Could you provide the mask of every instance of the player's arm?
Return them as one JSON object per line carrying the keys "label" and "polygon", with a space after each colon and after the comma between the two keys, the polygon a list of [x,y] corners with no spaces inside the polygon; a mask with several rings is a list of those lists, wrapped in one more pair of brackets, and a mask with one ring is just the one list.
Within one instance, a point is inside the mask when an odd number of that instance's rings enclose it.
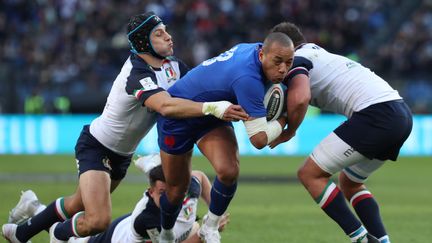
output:
{"label": "player's arm", "polygon": [[167,91],[160,91],[148,97],[144,102],[145,106],[159,113],[164,116],[176,118],[183,118],[198,117],[206,115],[212,115],[220,119],[228,121],[243,120],[248,119],[248,116],[244,110],[238,105],[234,105],[228,101],[206,102],[195,102],[190,100],[179,98],[171,97]]}
{"label": "player's arm", "polygon": [[285,78],[284,82],[288,88],[287,91],[287,115],[286,119],[288,127],[287,129],[283,131],[281,135],[271,143],[269,144],[271,148],[275,147],[279,144],[288,141],[293,137],[294,137],[298,128],[302,122],[305,116],[311,97],[309,74],[309,72],[313,67],[313,63],[308,59],[302,56],[295,56],[294,62],[293,66],[288,73],[287,77]]}
{"label": "player's arm", "polygon": [[128,94],[133,96],[145,106],[165,116],[177,118],[183,118],[198,117],[206,115],[212,115],[216,117],[228,121],[241,120],[245,120],[249,117],[240,106],[234,105],[227,101],[209,102],[200,103],[189,100],[171,97],[168,92],[167,92],[156,84],[156,78],[154,72],[147,70],[140,75],[132,76],[128,78],[125,89]]}
{"label": "player's arm", "polygon": [[267,112],[264,106],[264,85],[261,80],[261,79],[256,76],[244,76],[237,79],[233,84],[233,88],[237,98],[238,102],[246,111],[251,117],[251,118],[244,122],[249,139],[253,146],[258,149],[261,149],[278,137],[281,134],[282,130],[286,123],[285,118],[281,118],[277,120],[268,122],[266,118]]}
{"label": "player's arm", "polygon": [[281,134],[282,130],[286,123],[285,118],[286,117],[282,117],[274,121],[267,122],[266,117],[262,117],[258,118],[253,118],[249,120],[244,122],[249,139],[253,146],[260,150],[277,138]]}
{"label": "player's arm", "polygon": [[211,184],[209,178],[202,171],[194,170],[192,172],[192,176],[194,176],[200,181],[201,185],[201,197],[206,203],[208,207],[210,203],[210,198]]}
{"label": "player's arm", "polygon": [[282,132],[280,136],[269,144],[271,148],[275,147],[279,144],[288,141],[295,136],[298,128],[304,119],[311,97],[310,84],[309,77],[305,74],[301,73],[296,75],[290,80],[287,91],[287,111],[286,120],[288,127]]}

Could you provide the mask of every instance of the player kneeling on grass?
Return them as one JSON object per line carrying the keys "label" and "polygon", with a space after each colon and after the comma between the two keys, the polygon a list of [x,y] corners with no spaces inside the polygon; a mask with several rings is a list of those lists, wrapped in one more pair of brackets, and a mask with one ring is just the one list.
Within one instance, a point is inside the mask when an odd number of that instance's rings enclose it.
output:
{"label": "player kneeling on grass", "polygon": [[[68,242],[73,243],[120,242],[124,243],[135,242],[156,243],[160,232],[160,219],[159,198],[166,188],[165,180],[160,162],[160,158],[159,154],[152,154],[152,155],[141,157],[135,161],[135,165],[141,170],[145,172],[149,179],[150,187],[145,191],[141,200],[137,203],[133,212],[124,215],[114,220],[106,231],[94,236],[82,238],[71,237]],[[211,185],[209,180],[203,172],[199,171],[192,171],[192,177],[188,192],[183,203],[182,209],[177,219],[174,227],[177,237],[176,242],[193,243],[198,243],[202,242],[197,233],[199,226],[196,215],[199,198],[200,196],[208,205],[210,202],[210,193]],[[9,222],[14,223],[24,222],[28,219],[44,209],[45,205],[41,204],[33,191],[29,190],[23,193],[19,202],[15,208],[11,211],[9,218]],[[219,225],[219,229],[221,232],[229,221],[229,215],[225,214]],[[50,229],[51,236],[56,223]]]}

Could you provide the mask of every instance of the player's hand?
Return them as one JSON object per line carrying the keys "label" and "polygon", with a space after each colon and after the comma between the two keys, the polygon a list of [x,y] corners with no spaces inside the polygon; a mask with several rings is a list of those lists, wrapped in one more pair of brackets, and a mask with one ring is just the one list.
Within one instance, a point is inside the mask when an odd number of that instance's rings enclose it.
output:
{"label": "player's hand", "polygon": [[287,142],[288,141],[296,135],[295,131],[289,131],[289,129],[287,129],[283,131],[279,137],[278,137],[269,144],[269,146],[272,150],[274,148],[281,143]]}
{"label": "player's hand", "polygon": [[240,105],[230,105],[225,111],[222,120],[227,121],[241,121],[239,120],[245,121],[249,119],[249,116],[245,111]]}
{"label": "player's hand", "polygon": [[226,225],[230,222],[229,215],[230,217],[230,213],[224,213],[221,217],[220,221],[219,222],[219,226],[218,231],[221,232],[225,229]]}

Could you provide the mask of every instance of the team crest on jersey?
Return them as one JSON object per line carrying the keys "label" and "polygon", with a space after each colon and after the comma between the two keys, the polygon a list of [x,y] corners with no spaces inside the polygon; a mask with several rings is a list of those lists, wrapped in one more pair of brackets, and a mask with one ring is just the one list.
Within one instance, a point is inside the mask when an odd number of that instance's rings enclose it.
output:
{"label": "team crest on jersey", "polygon": [[168,60],[164,60],[162,67],[165,73],[167,80],[168,84],[169,83],[172,81],[178,80],[177,79],[177,74],[172,66],[170,61]]}
{"label": "team crest on jersey", "polygon": [[193,207],[190,205],[187,206],[183,208],[184,216],[187,220],[189,219],[193,212]]}
{"label": "team crest on jersey", "polygon": [[111,163],[111,162],[108,157],[106,157],[102,159],[102,164],[103,162],[104,167],[111,171],[112,170]]}

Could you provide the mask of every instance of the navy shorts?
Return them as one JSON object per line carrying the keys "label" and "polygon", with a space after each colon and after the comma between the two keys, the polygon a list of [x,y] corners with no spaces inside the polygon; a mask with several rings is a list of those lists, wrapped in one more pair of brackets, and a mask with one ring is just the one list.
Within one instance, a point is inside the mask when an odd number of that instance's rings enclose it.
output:
{"label": "navy shorts", "polygon": [[105,171],[110,174],[111,180],[120,180],[124,178],[126,174],[128,168],[131,162],[132,154],[128,156],[120,155],[107,148],[100,143],[97,139],[90,134],[89,129],[89,125],[85,125],[82,130],[75,147],[75,155],[77,160],[78,168],[79,175],[87,171],[92,170]]}
{"label": "navy shorts", "polygon": [[184,119],[171,119],[159,115],[157,121],[158,139],[158,143],[161,150],[169,154],[175,154],[173,155],[183,154],[193,149],[195,142],[202,138],[205,134],[218,127],[225,126],[232,126],[231,122],[226,122],[212,116],[207,116],[198,118]]}
{"label": "navy shorts", "polygon": [[389,159],[395,161],[403,144],[411,133],[413,123],[412,120],[412,115],[410,110],[403,100],[395,100],[372,105],[358,112],[354,112],[351,118],[334,130],[335,134],[361,154],[370,159],[388,160]]}

